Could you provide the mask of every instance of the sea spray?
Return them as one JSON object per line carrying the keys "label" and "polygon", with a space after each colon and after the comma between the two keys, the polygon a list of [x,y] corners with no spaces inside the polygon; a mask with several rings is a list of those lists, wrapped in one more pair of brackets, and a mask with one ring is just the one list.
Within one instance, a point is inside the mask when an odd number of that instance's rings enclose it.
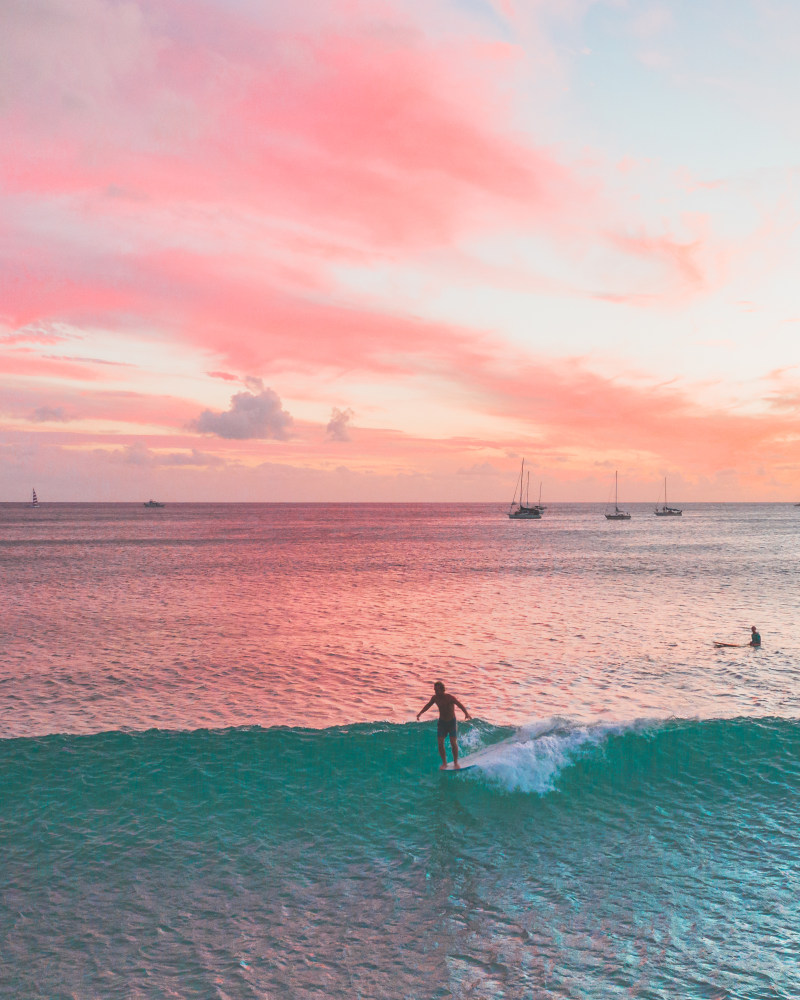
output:
{"label": "sea spray", "polygon": [[503,790],[543,795],[555,790],[559,774],[585,757],[597,754],[609,736],[646,731],[661,724],[656,720],[646,719],[615,723],[579,721],[560,716],[534,720],[518,728],[510,735],[497,741],[497,732],[474,727],[459,740],[463,755],[483,751],[468,774],[474,778],[487,779]]}

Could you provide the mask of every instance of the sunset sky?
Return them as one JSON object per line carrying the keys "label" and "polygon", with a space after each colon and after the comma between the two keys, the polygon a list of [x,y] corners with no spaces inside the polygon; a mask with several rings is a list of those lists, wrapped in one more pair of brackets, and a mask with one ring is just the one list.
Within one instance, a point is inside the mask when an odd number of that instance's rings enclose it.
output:
{"label": "sunset sky", "polygon": [[91,500],[509,500],[523,455],[547,500],[607,500],[618,468],[622,500],[655,502],[667,475],[671,500],[800,500],[800,3],[776,0],[374,0],[4,0],[0,11],[0,444],[3,460],[0,500]]}

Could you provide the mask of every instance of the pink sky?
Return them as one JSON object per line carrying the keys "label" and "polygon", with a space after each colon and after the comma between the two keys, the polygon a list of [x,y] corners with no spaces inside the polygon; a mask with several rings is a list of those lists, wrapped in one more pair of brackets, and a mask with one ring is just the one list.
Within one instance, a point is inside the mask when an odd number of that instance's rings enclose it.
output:
{"label": "pink sky", "polygon": [[542,0],[535,3],[441,2],[153,2],[86,0],[11,1],[0,8],[0,108],[8,140],[0,149],[0,445],[6,461],[0,500],[24,500],[33,485],[45,500],[82,500],[508,500],[522,455],[552,500],[605,500],[617,468],[628,500],[654,501],[666,475],[673,499],[800,500],[800,304],[795,300],[798,206],[794,101],[800,80],[791,39],[800,40],[800,16],[788,5],[738,2],[709,5]]}

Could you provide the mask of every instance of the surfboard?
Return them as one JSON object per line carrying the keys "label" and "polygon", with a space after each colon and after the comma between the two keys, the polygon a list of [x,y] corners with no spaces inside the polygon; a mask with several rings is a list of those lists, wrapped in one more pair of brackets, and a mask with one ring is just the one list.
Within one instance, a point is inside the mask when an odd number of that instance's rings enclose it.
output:
{"label": "surfboard", "polygon": [[745,644],[739,644],[723,642],[715,641],[713,643],[714,647],[719,648],[725,647],[738,648],[742,648]]}
{"label": "surfboard", "polygon": [[459,756],[459,768],[455,768],[451,761],[440,771],[455,772],[469,769],[490,763],[497,758],[502,756],[509,746],[516,744],[528,744],[542,737],[558,731],[563,731],[564,725],[564,720],[558,718],[542,719],[537,723],[528,724],[515,732],[509,737],[476,750]]}
{"label": "surfboard", "polygon": [[474,753],[476,754],[462,755],[459,756],[459,765],[457,769],[452,761],[448,762],[444,768],[439,767],[441,771],[457,771],[466,770],[477,765],[480,762],[470,758],[477,757],[479,752]]}
{"label": "surfboard", "polygon": [[514,742],[519,742],[521,738],[519,734],[515,735],[491,745],[480,749],[472,753],[459,756],[459,767],[455,768],[452,761],[447,764],[445,768],[439,768],[443,771],[455,772],[469,769],[491,760],[503,748]]}

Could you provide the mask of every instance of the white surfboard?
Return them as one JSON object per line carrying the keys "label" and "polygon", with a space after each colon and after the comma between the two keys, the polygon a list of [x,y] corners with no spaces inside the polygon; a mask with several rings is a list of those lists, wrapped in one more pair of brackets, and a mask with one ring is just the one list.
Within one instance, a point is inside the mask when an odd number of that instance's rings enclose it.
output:
{"label": "white surfboard", "polygon": [[468,753],[459,756],[459,767],[455,768],[451,761],[441,771],[455,772],[492,764],[500,760],[512,745],[519,744],[528,745],[542,737],[559,732],[566,732],[565,727],[568,721],[558,717],[552,717],[527,724],[519,729],[510,736],[497,742]]}
{"label": "white surfboard", "polygon": [[506,739],[468,754],[459,755],[458,768],[455,767],[452,761],[447,764],[445,768],[439,768],[444,771],[457,771],[469,769],[491,761],[510,744],[530,739],[530,737],[523,737],[518,733]]}

